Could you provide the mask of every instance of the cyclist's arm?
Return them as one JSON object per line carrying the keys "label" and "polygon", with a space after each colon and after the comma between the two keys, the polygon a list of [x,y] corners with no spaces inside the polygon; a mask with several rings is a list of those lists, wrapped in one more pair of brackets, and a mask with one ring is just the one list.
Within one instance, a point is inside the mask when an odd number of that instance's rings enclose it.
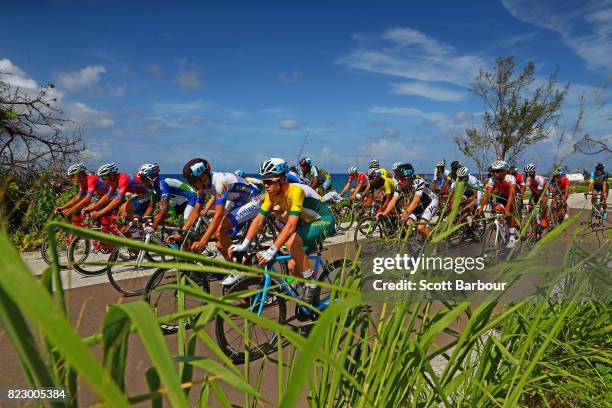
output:
{"label": "cyclist's arm", "polygon": [[92,197],[90,196],[84,196],[81,201],[80,201],[70,208],[70,213],[75,213],[84,208],[89,204],[90,204]]}
{"label": "cyclist's arm", "polygon": [[392,212],[400,198],[400,194],[394,194],[391,199],[389,203],[384,207],[384,211],[381,212],[381,215],[385,216]]}
{"label": "cyclist's arm", "polygon": [[319,177],[320,176],[317,176],[313,177],[313,178],[311,182],[311,187],[314,189],[316,189],[318,185]]}
{"label": "cyclist's arm", "polygon": [[421,196],[417,194],[416,193],[410,202],[405,209],[405,211],[404,215],[407,216],[411,215],[416,208],[419,204],[421,200]]}
{"label": "cyclist's arm", "polygon": [[444,184],[443,185],[441,189],[441,194],[444,195],[448,192],[447,191],[451,184],[451,179],[448,177],[447,177]]}
{"label": "cyclist's arm", "polygon": [[506,214],[509,214],[516,192],[516,185],[512,184],[509,188],[509,192],[507,202],[504,210]]}
{"label": "cyclist's arm", "polygon": [[[160,209],[159,213],[155,216],[154,221],[152,227],[157,228],[163,221],[167,217],[168,213],[169,200],[160,200]],[[149,216],[153,214],[155,207],[155,202],[151,198],[149,206],[145,212],[145,216]]]}
{"label": "cyclist's arm", "polygon": [[260,213],[258,213],[251,223],[247,232],[245,236],[245,240],[252,241],[255,237],[260,228],[263,224],[267,215]]}
{"label": "cyclist's arm", "polygon": [[113,198],[108,205],[106,205],[103,209],[98,212],[98,217],[107,215],[114,211],[117,207],[119,207],[124,200],[124,197],[116,196],[118,197]]}
{"label": "cyclist's arm", "polygon": [[194,207],[188,218],[185,221],[182,227],[183,232],[184,231],[188,231],[193,226],[200,215],[201,203],[197,202],[194,206]]}
{"label": "cyclist's arm", "polygon": [[58,210],[63,210],[71,207],[78,203],[83,197],[82,195],[78,194],[77,194],[70,200],[65,204],[56,208],[56,212]]}
{"label": "cyclist's arm", "polygon": [[589,180],[589,186],[588,184],[587,191],[584,193],[586,194],[590,193],[592,190],[594,186],[594,180],[592,179]]}
{"label": "cyclist's arm", "polygon": [[215,212],[213,217],[203,236],[199,241],[200,245],[205,246],[209,241],[220,225],[225,214],[225,204],[216,204],[215,207]]}
{"label": "cyclist's arm", "polygon": [[359,183],[354,190],[350,197],[352,201],[353,200],[354,200],[356,196],[361,190],[364,185],[364,183]]}
{"label": "cyclist's arm", "polygon": [[281,248],[291,237],[297,230],[299,222],[299,215],[290,214],[286,223],[274,243],[275,248]]}
{"label": "cyclist's arm", "polygon": [[213,194],[202,211],[202,216],[206,216],[212,207],[215,201],[215,198]]}
{"label": "cyclist's arm", "polygon": [[346,184],[342,190],[339,194],[341,197],[349,188],[351,183],[349,182],[347,183]]}
{"label": "cyclist's arm", "polygon": [[368,182],[368,183],[363,193],[363,195],[366,195],[369,191],[371,187],[371,183]]}
{"label": "cyclist's arm", "polygon": [[96,210],[100,208],[103,208],[111,199],[112,198],[111,193],[107,193],[102,197],[95,203],[91,204],[85,209],[89,210]]}
{"label": "cyclist's arm", "polygon": [[[378,212],[382,212],[382,209],[386,209],[391,200],[393,195],[389,193],[390,194],[385,194],[382,201],[381,208]],[[390,209],[389,213],[391,211]]]}

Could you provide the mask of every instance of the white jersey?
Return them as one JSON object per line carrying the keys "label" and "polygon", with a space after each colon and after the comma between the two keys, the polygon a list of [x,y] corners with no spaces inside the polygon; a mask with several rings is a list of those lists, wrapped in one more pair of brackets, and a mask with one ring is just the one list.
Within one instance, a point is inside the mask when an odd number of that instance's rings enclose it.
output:
{"label": "white jersey", "polygon": [[546,179],[543,175],[539,174],[536,174],[532,176],[528,176],[525,182],[525,185],[531,189],[533,191],[539,194],[543,191],[545,183],[546,183]]}
{"label": "white jersey", "polygon": [[215,205],[226,205],[228,201],[233,203],[236,205],[241,205],[246,203],[254,197],[258,195],[258,189],[243,178],[231,173],[212,172],[210,179],[210,186],[204,190],[215,197]]}

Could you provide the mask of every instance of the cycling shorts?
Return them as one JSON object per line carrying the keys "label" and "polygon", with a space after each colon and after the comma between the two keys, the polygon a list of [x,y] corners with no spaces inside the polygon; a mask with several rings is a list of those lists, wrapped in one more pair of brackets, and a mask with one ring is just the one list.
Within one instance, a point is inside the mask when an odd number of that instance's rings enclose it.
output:
{"label": "cycling shorts", "polygon": [[241,225],[253,219],[258,213],[261,205],[263,201],[263,196],[259,196],[244,204],[238,207],[234,207],[226,216],[231,222],[233,227],[230,231],[230,235],[234,236],[239,230]]}
{"label": "cycling shorts", "polygon": [[417,207],[413,213],[408,216],[414,221],[420,220],[431,221],[431,220],[437,209],[438,205],[438,201],[434,199],[429,204],[427,207],[423,208],[421,206],[417,206]]}
{"label": "cycling shorts", "polygon": [[303,247],[306,254],[310,254],[315,252],[320,244],[328,237],[332,236],[336,233],[335,226],[335,221],[333,216],[329,210],[323,212],[321,218],[309,223],[301,221],[296,233],[303,240]]}

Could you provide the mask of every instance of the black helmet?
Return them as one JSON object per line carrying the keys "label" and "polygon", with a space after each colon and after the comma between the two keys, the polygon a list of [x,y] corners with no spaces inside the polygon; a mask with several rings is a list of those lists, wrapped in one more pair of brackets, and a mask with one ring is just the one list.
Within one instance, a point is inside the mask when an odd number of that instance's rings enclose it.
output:
{"label": "black helmet", "polygon": [[413,177],[414,175],[414,169],[411,163],[404,163],[406,164],[402,164],[396,168],[395,173],[397,175],[403,176],[406,177]]}
{"label": "black helmet", "polygon": [[595,167],[595,170],[600,171],[604,171],[604,165],[601,163],[597,163]]}
{"label": "black helmet", "polygon": [[202,158],[196,158],[189,161],[184,165],[182,173],[184,178],[189,181],[193,181],[194,179],[202,174],[210,174],[211,170],[210,164],[206,160]]}
{"label": "black helmet", "polygon": [[452,170],[456,170],[460,167],[462,166],[460,162],[455,160],[451,164],[451,168]]}

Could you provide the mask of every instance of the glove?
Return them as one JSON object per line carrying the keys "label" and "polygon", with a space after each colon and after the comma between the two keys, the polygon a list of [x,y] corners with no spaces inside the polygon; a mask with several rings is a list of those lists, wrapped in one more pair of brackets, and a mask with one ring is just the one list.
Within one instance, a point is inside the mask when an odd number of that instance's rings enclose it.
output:
{"label": "glove", "polygon": [[251,241],[245,238],[241,244],[236,245],[232,245],[229,247],[229,251],[230,253],[237,252],[244,252],[248,247]]}
{"label": "glove", "polygon": [[263,251],[258,254],[265,263],[267,263],[273,260],[278,250],[277,246],[272,245],[265,251]]}
{"label": "glove", "polygon": [[151,235],[155,233],[155,229],[150,225],[147,225],[144,229],[144,233],[147,234]]}

